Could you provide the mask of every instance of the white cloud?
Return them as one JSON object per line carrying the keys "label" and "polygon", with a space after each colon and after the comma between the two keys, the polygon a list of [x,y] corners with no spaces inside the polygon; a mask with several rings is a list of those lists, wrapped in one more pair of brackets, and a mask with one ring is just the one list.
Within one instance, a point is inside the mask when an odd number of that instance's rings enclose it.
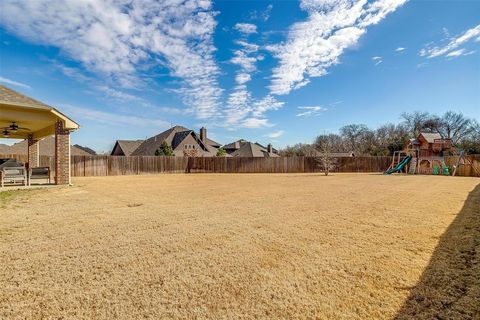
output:
{"label": "white cloud", "polygon": [[282,136],[285,132],[284,130],[281,130],[277,131],[270,133],[266,135],[267,137],[272,139],[276,139]]}
{"label": "white cloud", "polygon": [[374,56],[373,58],[372,56],[372,61],[373,61],[375,66],[378,65],[383,62],[383,61],[382,57],[378,56]]}
{"label": "white cloud", "polygon": [[268,127],[272,127],[272,126],[268,121],[268,119],[262,118],[245,118],[240,124],[241,127],[248,128],[253,128]]}
{"label": "white cloud", "polygon": [[303,110],[296,115],[296,116],[301,117],[318,116],[323,112],[327,110],[328,109],[321,106],[305,106],[303,107],[299,107],[296,109]]}
{"label": "white cloud", "polygon": [[28,89],[32,89],[31,88],[29,85],[19,82],[6,78],[0,76],[0,82],[3,83]]}
{"label": "white cloud", "polygon": [[265,112],[270,111],[277,110],[283,107],[284,103],[284,102],[279,101],[274,97],[270,95],[267,96],[253,103],[252,114],[257,117],[262,117]]}
{"label": "white cloud", "polygon": [[480,36],[480,25],[467,30],[462,35],[455,37],[449,37],[447,45],[442,46],[438,46],[432,47],[428,46],[424,48],[418,53],[422,56],[429,58],[433,58],[445,55],[448,57],[453,57],[460,56],[459,51],[464,49],[457,50],[460,46],[477,37]]}
{"label": "white cloud", "polygon": [[130,101],[143,102],[145,101],[141,98],[134,95],[123,92],[109,87],[105,85],[97,85],[99,86],[95,86],[95,89],[101,92],[107,96],[110,97],[123,101]]}
{"label": "white cloud", "polygon": [[59,47],[64,54],[79,62],[89,70],[123,87],[140,87],[144,85],[138,66],[150,61],[160,61],[163,66],[169,69],[171,76],[182,80],[182,86],[178,91],[182,96],[186,104],[190,105],[197,116],[202,119],[216,115],[219,107],[219,99],[222,93],[217,80],[219,69],[214,59],[213,33],[216,26],[215,14],[210,0],[177,0],[161,1],[147,0],[127,2],[120,0],[96,1],[70,1],[66,0],[28,1],[5,0],[0,2],[0,9],[2,13],[1,23],[11,32],[34,42]]}
{"label": "white cloud", "polygon": [[151,118],[134,116],[130,115],[124,115],[116,113],[112,113],[95,110],[89,108],[79,107],[66,104],[61,106],[62,111],[63,110],[74,118],[75,118],[103,123],[111,125],[132,126],[151,128],[152,126],[156,128],[163,129],[170,127],[170,123],[164,120],[160,119]]}
{"label": "white cloud", "polygon": [[251,20],[255,20],[259,19],[265,21],[266,23],[270,17],[273,6],[272,4],[269,4],[264,11],[259,12],[256,10],[252,11],[249,13],[249,17]]}
{"label": "white cloud", "polygon": [[273,8],[273,5],[271,4],[270,3],[262,14],[261,16],[263,21],[268,21],[269,17],[270,19],[271,12]]}
{"label": "white cloud", "polygon": [[465,53],[465,49],[460,49],[458,50],[452,51],[447,54],[446,56],[449,57],[457,57],[463,55]]}
{"label": "white cloud", "polygon": [[261,99],[253,99],[251,92],[247,89],[247,84],[251,79],[251,73],[256,72],[257,68],[256,63],[264,57],[257,54],[260,46],[244,41],[235,41],[241,47],[234,51],[234,57],[229,61],[239,67],[235,77],[236,85],[230,94],[227,102],[227,106],[224,111],[224,116],[226,124],[231,129],[241,127],[251,128],[266,127],[271,126],[265,117],[265,113],[269,111],[276,110],[282,107],[284,103],[277,100],[272,96],[268,95]]}
{"label": "white cloud", "polygon": [[235,30],[239,31],[239,32],[247,35],[257,33],[257,27],[255,24],[247,23],[237,23],[234,27]]}
{"label": "white cloud", "polygon": [[394,50],[397,52],[402,52],[406,50],[406,48],[404,47],[399,47]]}
{"label": "white cloud", "polygon": [[362,34],[366,33],[366,28],[381,21],[387,14],[394,11],[407,0],[378,0],[373,2],[348,0],[301,0],[301,8],[307,12],[308,16],[305,21],[296,23],[290,27],[286,42],[268,47],[279,60],[279,65],[274,68],[270,87],[271,93],[279,95],[287,94],[291,91],[304,86],[310,82],[309,78],[326,75],[329,67],[339,63],[339,58],[345,50],[355,45]]}
{"label": "white cloud", "polygon": [[477,51],[468,51],[465,49],[460,49],[458,50],[452,51],[447,54],[446,53],[446,57],[456,58],[454,57],[456,57],[469,55],[474,53]]}

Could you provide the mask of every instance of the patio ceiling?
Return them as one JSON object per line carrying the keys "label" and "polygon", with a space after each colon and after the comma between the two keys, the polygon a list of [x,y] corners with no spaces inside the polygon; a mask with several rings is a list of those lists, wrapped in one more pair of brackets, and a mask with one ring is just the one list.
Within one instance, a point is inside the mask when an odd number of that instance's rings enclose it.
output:
{"label": "patio ceiling", "polygon": [[14,122],[18,125],[19,129],[15,131],[10,129],[8,138],[25,139],[31,134],[34,139],[38,139],[55,134],[55,124],[58,120],[62,121],[65,129],[72,130],[78,129],[79,125],[54,108],[19,93],[4,86],[0,86],[0,127],[1,131],[10,126]]}

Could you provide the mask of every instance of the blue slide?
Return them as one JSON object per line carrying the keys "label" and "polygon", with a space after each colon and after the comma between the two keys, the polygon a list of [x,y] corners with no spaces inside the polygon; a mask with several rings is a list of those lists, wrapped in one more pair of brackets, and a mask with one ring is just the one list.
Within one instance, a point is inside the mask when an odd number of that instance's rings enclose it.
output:
{"label": "blue slide", "polygon": [[413,156],[409,155],[403,159],[398,165],[393,168],[388,170],[383,173],[385,174],[390,174],[398,172],[401,172],[407,164],[411,161],[412,157]]}

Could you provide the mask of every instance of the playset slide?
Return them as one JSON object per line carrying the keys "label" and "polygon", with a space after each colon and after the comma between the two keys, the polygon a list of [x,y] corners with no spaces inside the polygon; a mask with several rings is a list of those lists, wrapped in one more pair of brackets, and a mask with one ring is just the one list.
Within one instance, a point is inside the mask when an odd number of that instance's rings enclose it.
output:
{"label": "playset slide", "polygon": [[390,174],[398,172],[401,172],[407,164],[411,161],[412,157],[411,155],[408,155],[396,166],[395,167],[384,172],[384,174]]}

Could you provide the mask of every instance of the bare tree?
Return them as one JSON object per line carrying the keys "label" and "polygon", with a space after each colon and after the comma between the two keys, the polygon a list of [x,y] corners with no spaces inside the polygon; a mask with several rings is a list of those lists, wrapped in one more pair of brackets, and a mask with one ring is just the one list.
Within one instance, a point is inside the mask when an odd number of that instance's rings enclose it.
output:
{"label": "bare tree", "polygon": [[401,117],[403,120],[402,124],[406,127],[411,137],[417,137],[421,131],[436,132],[437,130],[439,119],[436,117],[431,115],[427,112],[415,111],[411,113],[402,113]]}
{"label": "bare tree", "polygon": [[334,170],[337,166],[337,159],[332,156],[333,151],[332,136],[328,135],[322,135],[316,138],[315,147],[317,151],[317,156],[315,160],[317,164],[323,171],[326,176],[328,176],[329,172]]}
{"label": "bare tree", "polygon": [[453,144],[457,144],[471,133],[474,131],[474,122],[470,119],[466,117],[461,113],[454,112],[452,111],[448,111],[443,115],[441,119],[438,127],[438,131],[443,138],[447,138],[452,139]]}
{"label": "bare tree", "polygon": [[363,124],[350,124],[352,125],[347,125],[341,128],[340,127],[340,132],[344,139],[346,144],[349,149],[348,151],[354,151],[358,152],[360,148],[359,146],[363,137],[369,130],[367,126]]}
{"label": "bare tree", "polygon": [[298,143],[292,146],[287,146],[281,150],[279,152],[280,155],[285,157],[302,156],[314,156],[315,154],[315,150],[314,146],[310,144]]}

